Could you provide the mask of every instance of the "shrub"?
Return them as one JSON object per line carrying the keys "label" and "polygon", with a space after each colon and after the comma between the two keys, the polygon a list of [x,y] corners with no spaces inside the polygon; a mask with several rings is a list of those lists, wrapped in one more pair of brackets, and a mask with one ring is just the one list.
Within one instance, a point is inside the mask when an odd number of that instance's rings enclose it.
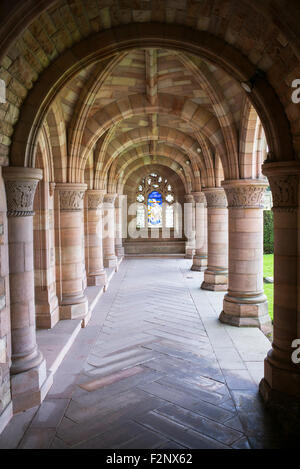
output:
{"label": "shrub", "polygon": [[272,210],[265,210],[264,213],[264,254],[273,254],[274,252],[274,231],[273,214]]}

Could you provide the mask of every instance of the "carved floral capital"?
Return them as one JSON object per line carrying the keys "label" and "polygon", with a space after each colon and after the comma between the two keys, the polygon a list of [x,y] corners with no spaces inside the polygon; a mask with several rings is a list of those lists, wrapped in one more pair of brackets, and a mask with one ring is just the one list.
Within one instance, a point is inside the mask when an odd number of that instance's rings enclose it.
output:
{"label": "carved floral capital", "polygon": [[224,190],[221,188],[207,188],[209,189],[204,189],[203,191],[205,195],[207,203],[207,207],[212,208],[226,208],[227,206],[227,199]]}
{"label": "carved floral capital", "polygon": [[267,181],[261,180],[238,180],[234,181],[224,181],[222,185],[223,185],[227,197],[228,203],[228,207],[233,208],[263,208],[263,197],[265,190],[268,185]]}
{"label": "carved floral capital", "polygon": [[286,211],[293,212],[298,209],[300,166],[300,161],[280,161],[282,162],[270,163],[265,163],[263,166],[263,172],[268,178],[272,192],[273,202],[273,211]]}
{"label": "carved floral capital", "polygon": [[31,216],[34,214],[33,207],[35,192],[37,187],[38,181],[42,179],[42,170],[30,168],[7,167],[3,169],[3,175],[5,182],[7,205],[7,216],[12,217],[20,217]]}
{"label": "carved floral capital", "polygon": [[198,204],[204,204],[202,205],[207,206],[207,203],[205,195],[203,192],[194,192],[192,193],[195,203]]}
{"label": "carved floral capital", "polygon": [[84,195],[86,188],[85,184],[71,184],[65,183],[67,184],[57,184],[56,189],[59,195],[59,203],[61,211],[79,211],[83,209],[83,203]]}
{"label": "carved floral capital", "polygon": [[87,208],[90,209],[97,209],[101,208],[103,204],[104,194],[105,194],[104,191],[98,190],[88,190],[86,194],[87,200]]}

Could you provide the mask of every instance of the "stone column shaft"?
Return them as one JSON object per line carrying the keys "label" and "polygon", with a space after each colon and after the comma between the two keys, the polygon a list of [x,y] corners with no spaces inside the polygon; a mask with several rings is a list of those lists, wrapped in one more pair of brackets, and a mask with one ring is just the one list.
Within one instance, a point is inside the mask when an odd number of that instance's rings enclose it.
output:
{"label": "stone column shaft", "polygon": [[103,215],[103,248],[104,262],[104,266],[108,268],[114,267],[115,269],[117,266],[117,258],[115,252],[115,210],[114,205],[117,194],[104,194]]}
{"label": "stone column shaft", "polygon": [[185,194],[184,215],[184,233],[187,239],[186,244],[186,252],[185,259],[192,259],[194,254],[195,246],[195,205],[194,198],[192,194]]}
{"label": "stone column shaft", "polygon": [[46,380],[46,363],[42,354],[38,349],[36,339],[36,320],[34,287],[33,242],[33,201],[38,182],[42,177],[42,170],[29,168],[7,167],[2,169],[5,182],[7,201],[10,283],[10,304],[12,349],[11,386],[14,412],[27,409],[41,403],[43,396],[42,388]]}
{"label": "stone column shaft", "polygon": [[84,184],[60,183],[56,185],[55,190],[58,196],[59,218],[57,221],[58,227],[59,248],[60,258],[56,259],[60,263],[59,268],[60,276],[59,280],[60,290],[60,315],[61,319],[65,319],[86,318],[88,314],[88,301],[84,293],[83,273],[84,251],[84,230],[83,207],[83,198],[87,186]]}
{"label": "stone column shaft", "polygon": [[264,378],[260,384],[260,392],[268,405],[279,409],[289,409],[291,418],[300,418],[300,364],[293,361],[293,354],[296,350],[292,343],[300,337],[299,284],[299,258],[300,254],[299,237],[299,186],[300,166],[298,161],[292,162],[271,163],[263,165],[263,173],[268,177],[273,195],[274,231],[274,324],[272,349],[265,361],[265,371]]}
{"label": "stone column shaft", "polygon": [[102,219],[103,215],[103,200],[105,191],[101,190],[88,190],[86,193],[86,257],[87,282],[88,286],[106,286],[107,280],[107,276],[103,264],[103,250],[102,239],[103,223]]}
{"label": "stone column shaft", "polygon": [[224,189],[220,188],[209,188],[203,190],[207,201],[207,226],[208,248],[208,253],[207,268],[204,274],[204,281],[201,286],[202,289],[217,291],[227,291],[228,271],[228,218],[227,201]]}
{"label": "stone column shaft", "polygon": [[228,292],[224,299],[223,310],[220,316],[221,322],[237,326],[251,326],[263,328],[265,332],[271,331],[271,323],[268,311],[267,299],[264,294],[263,283],[263,211],[262,200],[264,192],[268,184],[262,180],[237,180],[235,181],[226,181],[222,184],[225,190],[228,202],[229,222],[229,259]]}
{"label": "stone column shaft", "polygon": [[193,264],[191,270],[196,271],[204,271],[207,266],[207,206],[206,199],[204,193],[200,192],[198,193],[193,193],[194,198],[195,202],[195,235],[196,239],[195,246],[195,253],[193,257]]}
{"label": "stone column shaft", "polygon": [[123,204],[125,199],[125,195],[119,195],[116,197],[115,208],[115,249],[117,257],[121,257],[120,258],[124,256],[123,237]]}

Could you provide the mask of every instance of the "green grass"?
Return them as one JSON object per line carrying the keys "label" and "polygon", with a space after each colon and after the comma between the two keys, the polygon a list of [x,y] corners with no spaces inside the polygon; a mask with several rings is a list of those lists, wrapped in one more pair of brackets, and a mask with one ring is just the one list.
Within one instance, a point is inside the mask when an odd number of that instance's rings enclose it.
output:
{"label": "green grass", "polygon": [[[273,268],[274,270],[274,255],[272,254],[265,254],[264,257],[264,277],[274,277]],[[273,320],[273,300],[274,284],[268,284],[264,283],[264,290],[266,297],[267,295],[269,313],[272,320]]]}

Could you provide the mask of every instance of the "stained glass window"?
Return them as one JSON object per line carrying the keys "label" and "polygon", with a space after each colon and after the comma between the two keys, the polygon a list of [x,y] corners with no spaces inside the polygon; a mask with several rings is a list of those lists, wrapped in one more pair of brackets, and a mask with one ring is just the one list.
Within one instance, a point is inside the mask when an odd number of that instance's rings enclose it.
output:
{"label": "stained glass window", "polygon": [[136,196],[136,201],[139,203],[136,214],[136,222],[138,228],[144,228],[147,226],[153,228],[158,228],[163,227],[170,228],[174,228],[174,214],[173,203],[175,202],[175,198],[171,184],[165,179],[156,173],[150,173],[140,181],[137,187]]}
{"label": "stained glass window", "polygon": [[153,226],[158,227],[162,226],[162,194],[156,191],[152,191],[149,195],[148,198],[148,222],[149,226]]}

